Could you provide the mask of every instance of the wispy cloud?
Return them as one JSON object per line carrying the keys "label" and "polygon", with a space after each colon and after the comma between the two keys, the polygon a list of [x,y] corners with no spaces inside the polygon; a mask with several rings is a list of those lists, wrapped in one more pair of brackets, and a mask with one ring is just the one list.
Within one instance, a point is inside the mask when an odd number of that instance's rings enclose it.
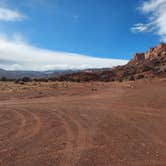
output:
{"label": "wispy cloud", "polygon": [[131,29],[132,32],[146,32],[148,31],[153,32],[160,36],[161,41],[165,41],[166,43],[166,0],[144,0],[140,6],[138,7],[140,12],[142,12],[147,18],[147,22],[145,23],[138,23],[134,25]]}
{"label": "wispy cloud", "polygon": [[[96,58],[84,55],[63,52],[51,51],[31,46],[25,42],[23,42],[16,40],[10,40],[6,38],[2,37],[0,37],[0,68],[11,70],[35,70],[42,71],[46,70],[63,69],[76,69],[95,68],[110,67],[127,63],[128,62],[125,60],[109,59]],[[16,38],[17,40],[17,35]]]}
{"label": "wispy cloud", "polygon": [[3,21],[20,21],[26,18],[25,17],[25,16],[19,12],[8,8],[4,8],[0,7],[0,20]]}
{"label": "wispy cloud", "polygon": [[132,32],[143,32],[148,30],[148,26],[144,24],[140,23],[138,23],[134,25],[131,29]]}

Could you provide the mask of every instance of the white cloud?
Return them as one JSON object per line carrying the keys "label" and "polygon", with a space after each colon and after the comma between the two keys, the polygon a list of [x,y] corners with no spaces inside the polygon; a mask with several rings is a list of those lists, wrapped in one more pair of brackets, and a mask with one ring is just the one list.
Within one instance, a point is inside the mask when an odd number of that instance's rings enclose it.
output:
{"label": "white cloud", "polygon": [[3,21],[20,21],[24,19],[25,17],[25,16],[17,11],[11,9],[5,8],[0,7],[0,20]]}
{"label": "white cloud", "polygon": [[166,0],[144,0],[142,4],[139,6],[139,10],[144,14],[147,16],[147,23],[142,24],[144,23],[135,24],[131,29],[132,31],[137,32],[145,32],[150,31],[155,33],[160,36],[161,41],[165,41],[166,43]]}
{"label": "white cloud", "polygon": [[132,32],[143,32],[147,30],[148,28],[148,26],[144,24],[140,23],[138,23],[134,25],[131,29]]}
{"label": "white cloud", "polygon": [[110,67],[127,63],[127,61],[126,60],[106,59],[98,58],[82,55],[70,53],[62,52],[51,51],[34,47],[28,44],[25,44],[25,42],[17,41],[17,38],[21,39],[19,38],[21,37],[16,35],[16,41],[14,40],[10,40],[1,36],[0,37],[0,68],[6,69],[9,70],[35,70],[42,71],[46,70],[63,69],[76,69],[95,68]]}
{"label": "white cloud", "polygon": [[25,42],[24,41],[23,36],[19,33],[17,32],[13,34],[13,40],[18,43],[20,42],[21,43]]}

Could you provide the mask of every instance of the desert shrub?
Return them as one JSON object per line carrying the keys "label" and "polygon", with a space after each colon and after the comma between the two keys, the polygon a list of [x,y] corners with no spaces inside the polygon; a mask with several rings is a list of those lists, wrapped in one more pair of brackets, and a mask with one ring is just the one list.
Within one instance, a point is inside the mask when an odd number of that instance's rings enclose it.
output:
{"label": "desert shrub", "polygon": [[110,80],[110,76],[108,74],[104,74],[100,76],[98,80],[100,81],[109,82]]}
{"label": "desert shrub", "polygon": [[129,76],[129,81],[134,81],[135,79],[133,75],[131,76]]}
{"label": "desert shrub", "polygon": [[144,78],[144,75],[142,74],[140,74],[136,76],[136,79],[140,79]]}
{"label": "desert shrub", "polygon": [[123,78],[120,77],[116,79],[118,80],[116,81],[123,82]]}
{"label": "desert shrub", "polygon": [[16,79],[15,81],[16,85],[18,83],[20,83],[21,79]]}
{"label": "desert shrub", "polygon": [[74,79],[69,80],[71,81],[78,82],[78,83],[82,81],[78,78]]}
{"label": "desert shrub", "polygon": [[20,81],[19,84],[23,85],[26,84],[22,81]]}
{"label": "desert shrub", "polygon": [[54,84],[49,87],[53,88],[57,88],[59,86],[56,84]]}
{"label": "desert shrub", "polygon": [[3,78],[2,76],[0,80],[3,81],[8,81],[8,79],[7,78],[3,76]]}
{"label": "desert shrub", "polygon": [[16,82],[14,83],[24,85],[24,82],[20,79],[18,79],[14,81]]}
{"label": "desert shrub", "polygon": [[112,77],[112,79],[111,77],[109,81],[112,82],[116,81],[116,79]]}
{"label": "desert shrub", "polygon": [[31,78],[27,77],[23,77],[22,80],[24,82],[28,82],[32,81]]}
{"label": "desert shrub", "polygon": [[97,91],[97,88],[93,87],[90,89],[93,91]]}
{"label": "desert shrub", "polygon": [[55,81],[59,80],[55,77],[52,77],[48,78],[48,81]]}
{"label": "desert shrub", "polygon": [[41,78],[41,80],[40,78],[41,82],[48,82],[50,81],[46,78]]}
{"label": "desert shrub", "polygon": [[38,82],[47,82],[45,78],[34,78],[33,81]]}

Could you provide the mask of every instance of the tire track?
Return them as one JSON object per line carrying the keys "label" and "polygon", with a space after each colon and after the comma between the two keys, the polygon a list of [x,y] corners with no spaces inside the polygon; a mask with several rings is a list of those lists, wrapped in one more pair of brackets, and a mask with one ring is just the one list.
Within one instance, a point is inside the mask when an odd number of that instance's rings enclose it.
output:
{"label": "tire track", "polygon": [[[1,143],[1,139],[0,142],[0,157],[3,161],[8,160],[13,156],[11,155],[15,155],[15,153],[25,142],[25,144],[29,142],[27,141],[31,139],[35,136],[40,132],[41,124],[40,118],[34,113],[23,109],[21,110],[11,110],[12,114],[13,112],[15,116],[11,121],[13,125],[15,119],[16,120],[19,122],[17,128],[10,126],[9,125],[10,130],[9,134],[6,135],[2,137],[2,146]],[[14,128],[15,130],[12,129]]]}
{"label": "tire track", "polygon": [[19,117],[21,124],[20,122],[19,128],[15,134],[13,135],[12,139],[17,139],[22,136],[23,131],[24,133],[24,128],[26,124],[26,119],[24,115],[16,110],[14,110],[12,111],[16,113],[15,114]]}
{"label": "tire track", "polygon": [[125,118],[124,115],[119,116],[118,114],[118,117],[123,120],[125,120],[125,122],[131,125],[131,123],[133,127],[138,130],[138,131],[144,135],[148,138],[149,138],[155,143],[161,146],[166,148],[166,142],[164,141],[158,136],[154,134],[149,133],[149,131],[147,134],[146,130],[145,130],[137,125],[133,123],[132,123],[131,122],[126,120],[126,116]]}
{"label": "tire track", "polygon": [[[23,110],[17,111],[20,115],[21,113],[25,120],[26,121],[22,121],[26,123],[21,123],[24,125],[22,125],[20,130],[19,133],[18,133],[14,136],[18,138],[19,137],[26,139],[29,139],[33,137],[39,133],[40,131],[41,126],[41,122],[40,117],[36,115],[36,114],[31,111],[29,111],[26,109],[21,109]],[[30,125],[31,123],[31,127]]]}
{"label": "tire track", "polygon": [[6,129],[6,131],[5,131],[3,136],[1,136],[1,138],[3,141],[3,143],[10,143],[11,139],[17,135],[18,134],[19,134],[22,129],[25,125],[26,121],[25,117],[17,111],[13,110],[9,111],[10,110],[5,110],[5,114],[3,111],[3,116],[0,118],[3,118],[0,124],[2,128],[2,129]]}
{"label": "tire track", "polygon": [[[31,138],[38,134],[40,132],[41,124],[40,118],[36,114],[31,112],[24,109],[25,110],[14,110],[10,111],[12,112],[16,115],[16,119],[20,120],[19,121],[19,125],[16,131],[15,131],[10,134],[5,136],[5,142],[12,142],[19,141],[19,139],[21,139],[26,140]],[[7,120],[6,123],[7,124],[8,124]],[[31,125],[30,127],[30,123],[32,123]],[[13,120],[15,120],[14,117]],[[12,129],[12,126],[11,127]]]}
{"label": "tire track", "polygon": [[34,113],[31,112],[31,114],[35,121],[35,125],[33,126],[36,126],[32,128],[31,133],[29,137],[30,138],[31,138],[38,134],[39,133],[42,126],[42,124],[39,116],[38,116]]}
{"label": "tire track", "polygon": [[87,130],[75,119],[67,113],[68,112],[61,108],[57,111],[56,112],[64,125],[67,135],[67,142],[64,150],[63,150],[59,152],[64,154],[64,158],[61,162],[61,164],[62,166],[66,166],[70,164],[70,165],[74,165],[77,164],[81,156],[81,154],[83,151],[88,149],[92,147],[89,144],[89,134]]}
{"label": "tire track", "polygon": [[[60,118],[63,124],[66,131],[67,136],[65,149],[59,152],[61,153],[65,156],[64,157],[61,162],[60,164],[63,166],[68,166],[69,164],[74,165],[74,161],[75,163],[73,156],[75,156],[75,147],[77,139],[76,133],[77,130],[78,132],[78,129],[76,125],[69,119],[70,118],[65,116],[67,115],[64,115],[61,111],[61,114],[58,110],[56,113],[58,113],[58,118]],[[71,126],[72,124],[72,128]],[[75,130],[76,128],[76,131]]]}
{"label": "tire track", "polygon": [[[113,103],[113,105],[116,105],[115,110],[116,111],[123,113],[133,113],[145,115],[150,116],[161,118],[166,118],[166,116],[160,114],[160,112],[157,111],[161,111],[161,110],[149,107],[148,109],[148,106],[138,107],[139,106],[129,107],[127,104]],[[152,113],[148,111],[152,111],[152,110],[156,112],[157,112],[159,113]],[[118,109],[116,108],[120,108],[121,110]],[[114,111],[114,109],[110,110],[113,111]],[[141,110],[145,110],[146,111],[141,111]],[[123,110],[125,111],[120,111]]]}

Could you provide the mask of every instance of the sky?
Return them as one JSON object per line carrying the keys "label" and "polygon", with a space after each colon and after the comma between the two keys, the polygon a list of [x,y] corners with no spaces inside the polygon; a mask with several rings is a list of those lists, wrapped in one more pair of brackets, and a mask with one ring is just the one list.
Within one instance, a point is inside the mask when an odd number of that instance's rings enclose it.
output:
{"label": "sky", "polygon": [[148,48],[156,45],[160,42],[166,42],[166,0],[83,0],[4,0],[0,0],[0,68],[11,70],[39,70],[37,71],[52,70],[77,69],[110,67],[125,64],[132,56],[135,52],[145,52]]}

